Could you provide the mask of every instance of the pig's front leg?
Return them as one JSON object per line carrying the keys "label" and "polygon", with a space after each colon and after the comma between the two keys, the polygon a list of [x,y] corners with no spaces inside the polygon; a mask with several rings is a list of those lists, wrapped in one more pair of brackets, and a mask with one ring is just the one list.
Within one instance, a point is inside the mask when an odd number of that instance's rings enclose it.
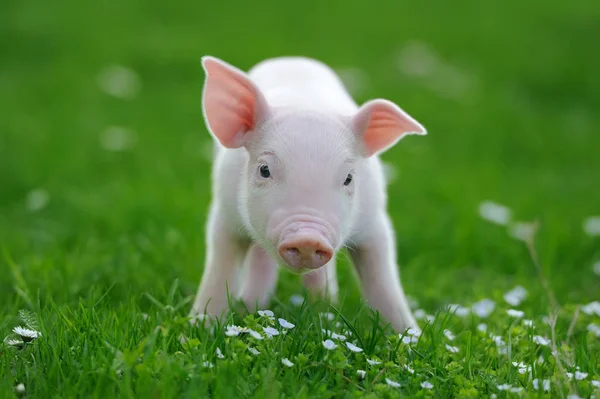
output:
{"label": "pig's front leg", "polygon": [[349,251],[360,279],[364,296],[370,306],[379,311],[382,316],[389,321],[397,332],[402,332],[410,327],[418,328],[410,308],[400,281],[396,260],[395,241],[391,223],[387,214],[380,212],[368,227],[367,232],[358,244]]}
{"label": "pig's front leg", "polygon": [[336,269],[336,260],[335,255],[326,265],[314,271],[303,276],[303,281],[305,286],[311,295],[317,296],[334,304],[337,303],[338,297],[338,287]]}
{"label": "pig's front leg", "polygon": [[191,313],[196,314],[207,314],[220,317],[228,311],[228,291],[233,298],[236,288],[237,274],[239,270],[239,264],[248,247],[226,222],[223,211],[217,206],[212,205],[209,214],[206,233],[206,261],[202,278]]}
{"label": "pig's front leg", "polygon": [[248,251],[244,265],[243,276],[238,297],[243,300],[248,309],[252,311],[255,310],[257,305],[262,308],[266,306],[277,282],[278,270],[278,266],[275,260],[258,244],[254,244]]}

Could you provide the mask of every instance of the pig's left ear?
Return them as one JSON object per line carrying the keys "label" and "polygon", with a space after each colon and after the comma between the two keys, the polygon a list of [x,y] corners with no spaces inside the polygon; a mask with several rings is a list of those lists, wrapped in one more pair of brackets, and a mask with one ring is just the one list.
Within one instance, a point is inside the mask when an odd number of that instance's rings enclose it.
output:
{"label": "pig's left ear", "polygon": [[210,131],[220,142],[224,146],[228,148],[237,148],[243,146],[247,141],[247,133],[255,128],[258,122],[268,114],[268,106],[262,93],[244,72],[216,58],[209,56],[204,56],[201,61],[206,74],[202,100],[204,116]]}
{"label": "pig's left ear", "polygon": [[358,134],[363,146],[364,155],[368,157],[384,151],[392,146],[404,136],[412,134],[425,135],[427,133],[425,128],[396,105],[388,100],[376,99],[367,102],[363,104],[351,120],[354,129]]}

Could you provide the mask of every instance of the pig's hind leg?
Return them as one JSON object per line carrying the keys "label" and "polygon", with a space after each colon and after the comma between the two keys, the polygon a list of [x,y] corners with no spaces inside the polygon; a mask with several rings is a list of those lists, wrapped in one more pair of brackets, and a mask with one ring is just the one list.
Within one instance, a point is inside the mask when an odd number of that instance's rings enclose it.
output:
{"label": "pig's hind leg", "polygon": [[248,243],[240,239],[239,235],[228,226],[222,210],[217,205],[211,205],[206,230],[206,260],[202,278],[194,303],[191,314],[200,314],[204,313],[219,317],[227,313],[229,307],[228,295],[233,298],[237,289],[236,285],[238,278],[239,266],[248,248]]}
{"label": "pig's hind leg", "polygon": [[278,271],[278,266],[276,262],[267,252],[264,248],[257,244],[253,244],[247,253],[242,272],[240,283],[240,289],[237,297],[242,300],[250,311],[254,311],[257,307],[263,308],[267,305],[277,283]]}
{"label": "pig's hind leg", "polygon": [[410,327],[418,328],[409,305],[400,281],[396,260],[395,241],[391,221],[386,213],[380,212],[367,228],[368,234],[365,234],[357,245],[349,249],[351,257],[360,279],[364,296],[370,306],[379,311],[382,316],[389,321],[397,332],[402,332]]}

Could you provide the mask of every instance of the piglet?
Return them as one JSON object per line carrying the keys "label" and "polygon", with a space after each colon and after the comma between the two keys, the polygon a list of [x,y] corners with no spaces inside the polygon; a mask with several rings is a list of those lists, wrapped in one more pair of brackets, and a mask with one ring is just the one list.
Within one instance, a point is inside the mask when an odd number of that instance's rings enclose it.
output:
{"label": "piglet", "polygon": [[426,135],[425,128],[391,101],[376,99],[357,106],[334,71],[319,61],[301,57],[285,57],[268,59],[256,65],[247,73],[217,58],[204,56],[202,62],[206,77],[203,92],[203,113],[208,128],[215,140],[212,176],[212,198],[207,223],[205,268],[191,314],[207,314],[220,317],[228,310],[228,294],[242,300],[251,309],[265,306],[275,287],[280,266],[302,276],[303,282],[310,292],[334,303],[339,295],[336,274],[336,253],[345,246],[361,281],[362,293],[369,305],[380,313],[398,332],[410,327],[418,328],[399,280],[396,258],[394,231],[386,209],[387,203],[383,170],[378,155],[409,134]]}

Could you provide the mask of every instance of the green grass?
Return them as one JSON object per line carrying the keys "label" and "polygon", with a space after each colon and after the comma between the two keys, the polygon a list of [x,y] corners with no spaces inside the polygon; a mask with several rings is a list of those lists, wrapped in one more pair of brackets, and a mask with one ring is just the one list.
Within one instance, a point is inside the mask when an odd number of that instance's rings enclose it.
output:
{"label": "green grass", "polygon": [[[590,323],[600,324],[599,317],[578,312],[577,306],[599,299],[600,279],[591,269],[600,258],[600,238],[584,233],[584,219],[600,213],[599,162],[600,56],[597,50],[600,5],[586,1],[423,2],[275,2],[142,2],[6,1],[0,2],[0,339],[20,324],[19,309],[35,313],[41,337],[21,349],[0,344],[0,396],[20,395],[13,388],[22,383],[28,397],[386,397],[409,396],[462,397],[517,396],[497,389],[502,383],[524,388],[523,396],[562,397],[568,394],[593,395],[592,380],[600,380],[600,339],[586,329]],[[395,226],[403,286],[420,308],[437,317],[415,344],[401,344],[398,336],[376,326],[362,300],[348,264],[339,264],[342,302],[338,310],[321,303],[294,307],[288,297],[303,293],[298,278],[284,272],[270,309],[296,326],[286,334],[259,341],[245,334],[227,338],[224,327],[192,326],[185,318],[201,277],[205,249],[203,228],[210,198],[210,162],[203,153],[211,141],[203,122],[199,101],[204,77],[198,60],[208,53],[245,69],[267,57],[295,54],[317,57],[335,68],[356,67],[367,76],[362,90],[356,92],[357,102],[380,96],[395,101],[429,129],[429,136],[406,139],[382,157],[398,171],[389,188],[389,210]],[[541,270],[560,306],[555,331],[559,363],[549,347],[533,343],[534,334],[552,339],[552,329],[541,319],[555,311],[525,244],[478,215],[479,204],[486,199],[510,206],[515,220],[540,222],[535,244]],[[399,52],[411,42],[426,43],[446,66],[453,66],[472,83],[460,92],[451,91],[458,78],[443,68],[421,77],[404,74],[398,67]],[[113,97],[98,88],[97,77],[108,65],[122,65],[138,73],[142,89],[131,101]],[[109,125],[134,130],[136,143],[125,151],[106,151],[99,139]],[[503,294],[519,284],[530,292],[519,308],[534,322],[533,330],[507,314]],[[437,312],[450,303],[468,306],[485,297],[498,303],[488,319]],[[341,341],[333,352],[324,349],[322,328],[353,333],[348,339],[365,351],[353,354]],[[511,362],[532,365],[532,378],[551,379],[551,393],[539,394]],[[256,315],[234,314],[229,322],[260,330],[270,322]],[[37,188],[48,194],[48,202],[35,211],[26,202]],[[567,380],[563,374],[578,367],[589,375],[581,381]],[[501,336],[511,350],[500,354],[489,333]],[[328,311],[337,315],[333,322],[318,316]],[[387,386],[385,378],[401,383],[400,389]],[[443,332],[447,328],[457,336],[451,343]],[[487,334],[476,329],[480,322],[488,323]],[[355,373],[358,368],[368,373],[362,382]],[[262,353],[256,357],[247,350],[248,344]],[[380,359],[381,365],[368,365],[365,359]],[[458,347],[458,353],[449,353],[446,343]],[[295,364],[290,368],[281,365],[284,357]],[[432,390],[420,387],[424,380],[433,384]],[[217,346],[226,358],[216,359]]]}

